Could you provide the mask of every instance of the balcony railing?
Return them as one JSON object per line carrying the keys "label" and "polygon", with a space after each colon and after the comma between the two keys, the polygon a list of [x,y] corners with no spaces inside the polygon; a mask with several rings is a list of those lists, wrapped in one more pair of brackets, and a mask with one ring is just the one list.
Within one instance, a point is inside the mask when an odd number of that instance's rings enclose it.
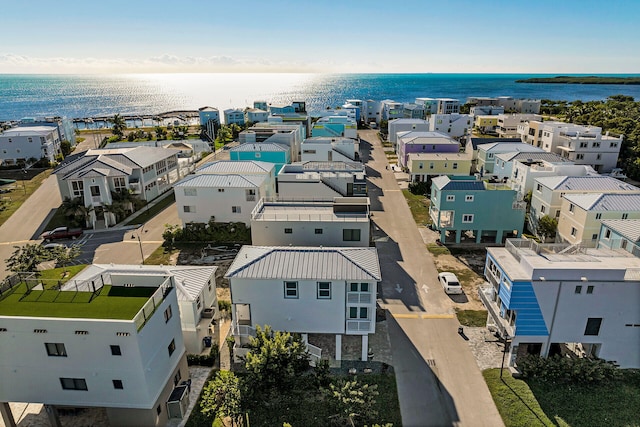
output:
{"label": "balcony railing", "polygon": [[370,303],[372,298],[371,293],[352,292],[348,292],[347,295],[347,302],[350,303]]}
{"label": "balcony railing", "polygon": [[371,327],[372,323],[370,320],[366,320],[348,319],[346,323],[347,328],[347,332],[351,331],[352,332],[367,332],[371,331]]}
{"label": "balcony railing", "polygon": [[488,312],[489,317],[493,322],[501,337],[505,338],[508,337],[513,337],[515,334],[515,330],[505,319],[500,316],[500,308],[495,301],[496,296],[496,292],[492,285],[486,286],[481,286],[478,291],[480,298]]}
{"label": "balcony railing", "polygon": [[138,331],[140,331],[155,312],[157,308],[171,291],[173,290],[173,286],[169,278],[158,288],[133,319]]}

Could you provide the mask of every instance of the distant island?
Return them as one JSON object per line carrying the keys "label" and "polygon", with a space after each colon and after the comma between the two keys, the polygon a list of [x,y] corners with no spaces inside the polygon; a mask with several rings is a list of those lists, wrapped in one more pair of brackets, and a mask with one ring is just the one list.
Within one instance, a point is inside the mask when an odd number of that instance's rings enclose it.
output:
{"label": "distant island", "polygon": [[583,76],[579,77],[575,76],[555,76],[557,77],[533,78],[516,80],[516,83],[541,83],[564,84],[613,84],[636,85],[640,85],[640,77],[613,77],[591,76]]}

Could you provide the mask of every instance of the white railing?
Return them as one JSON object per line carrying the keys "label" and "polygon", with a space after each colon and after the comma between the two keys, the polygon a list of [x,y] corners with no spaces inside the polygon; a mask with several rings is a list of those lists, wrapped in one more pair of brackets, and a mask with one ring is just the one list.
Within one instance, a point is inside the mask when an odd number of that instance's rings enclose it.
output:
{"label": "white railing", "polygon": [[158,288],[133,319],[138,331],[140,331],[155,312],[157,307],[160,305],[166,296],[173,288],[169,277],[165,282],[160,286]]}
{"label": "white railing", "polygon": [[311,344],[307,343],[306,344],[306,348],[308,353],[310,357],[310,365],[315,367],[320,362],[322,353],[322,349]]}
{"label": "white railing", "polygon": [[371,301],[371,293],[352,292],[348,292],[347,295],[347,302],[350,303],[370,303]]}
{"label": "white railing", "polygon": [[347,320],[347,331],[370,331],[372,322],[369,320],[361,320],[349,319],[351,320]]}

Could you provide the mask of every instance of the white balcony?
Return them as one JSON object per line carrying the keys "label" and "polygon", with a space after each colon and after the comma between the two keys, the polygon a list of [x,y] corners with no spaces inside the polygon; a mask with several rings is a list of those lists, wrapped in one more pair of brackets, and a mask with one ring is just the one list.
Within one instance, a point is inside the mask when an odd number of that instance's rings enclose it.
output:
{"label": "white balcony", "polygon": [[348,319],[346,323],[346,328],[347,332],[371,332],[372,321],[364,319],[363,320],[355,319]]}
{"label": "white balcony", "polygon": [[515,334],[515,329],[513,325],[509,324],[509,322],[500,315],[500,308],[496,302],[497,296],[495,288],[487,283],[486,286],[481,286],[478,291],[480,298],[488,312],[489,319],[493,322],[489,322],[487,326],[491,323],[497,330],[501,337],[505,338],[508,337],[513,337]]}
{"label": "white balcony", "polygon": [[371,299],[372,299],[371,293],[352,292],[348,292],[347,295],[347,302],[350,303],[371,303]]}

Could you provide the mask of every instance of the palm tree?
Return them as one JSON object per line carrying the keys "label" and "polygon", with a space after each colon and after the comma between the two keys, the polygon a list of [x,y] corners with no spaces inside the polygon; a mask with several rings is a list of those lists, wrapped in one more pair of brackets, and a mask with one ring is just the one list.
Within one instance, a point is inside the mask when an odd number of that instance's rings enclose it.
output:
{"label": "palm tree", "polygon": [[85,227],[87,218],[89,211],[85,206],[82,198],[78,197],[71,199],[67,197],[63,201],[60,209],[62,209],[63,215],[68,221],[70,226],[80,226]]}
{"label": "palm tree", "polygon": [[116,114],[113,118],[109,119],[109,122],[112,123],[112,133],[117,136],[121,138],[122,138],[125,129],[126,130],[127,129],[126,122],[123,117],[122,117],[118,114]]}

